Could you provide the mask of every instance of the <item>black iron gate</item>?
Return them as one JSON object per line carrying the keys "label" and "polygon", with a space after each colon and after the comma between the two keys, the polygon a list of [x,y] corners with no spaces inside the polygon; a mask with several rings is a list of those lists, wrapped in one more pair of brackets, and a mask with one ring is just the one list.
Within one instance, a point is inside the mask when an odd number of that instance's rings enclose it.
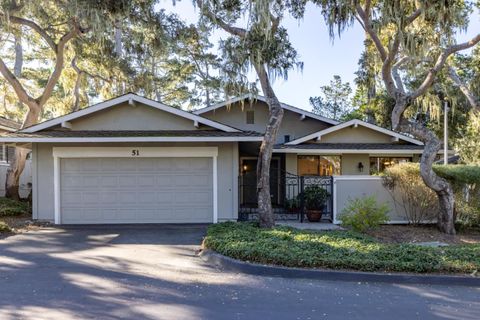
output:
{"label": "black iron gate", "polygon": [[[304,193],[307,188],[314,186],[320,187],[325,190],[327,195],[324,207],[323,206],[321,221],[329,222],[333,221],[333,176],[300,176],[285,172],[278,173],[271,173],[270,182],[270,186],[273,209],[276,220],[297,220],[303,222],[306,218],[306,213]],[[239,221],[258,220],[256,176],[252,175],[244,174],[239,176]]]}

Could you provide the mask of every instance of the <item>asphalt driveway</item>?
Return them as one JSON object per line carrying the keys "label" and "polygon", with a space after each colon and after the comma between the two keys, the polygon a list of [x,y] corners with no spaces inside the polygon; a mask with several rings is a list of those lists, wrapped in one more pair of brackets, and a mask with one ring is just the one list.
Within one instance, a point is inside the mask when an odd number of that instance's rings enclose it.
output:
{"label": "asphalt driveway", "polygon": [[206,265],[195,254],[205,232],[205,226],[85,226],[72,228],[48,228],[0,240],[0,319],[135,319],[386,319],[480,319],[480,288],[432,286],[318,281],[260,277],[222,272]]}

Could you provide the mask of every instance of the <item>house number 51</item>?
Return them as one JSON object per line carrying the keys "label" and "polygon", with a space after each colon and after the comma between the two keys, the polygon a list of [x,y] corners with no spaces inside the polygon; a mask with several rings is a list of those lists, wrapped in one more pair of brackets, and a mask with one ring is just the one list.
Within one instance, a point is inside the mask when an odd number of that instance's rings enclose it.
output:
{"label": "house number 51", "polygon": [[133,149],[131,153],[131,156],[139,156],[140,154],[138,149]]}

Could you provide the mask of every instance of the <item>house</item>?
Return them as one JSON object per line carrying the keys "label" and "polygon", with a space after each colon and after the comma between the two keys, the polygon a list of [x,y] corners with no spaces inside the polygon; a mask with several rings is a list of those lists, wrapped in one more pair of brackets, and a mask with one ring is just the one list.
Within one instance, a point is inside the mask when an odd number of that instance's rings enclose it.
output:
{"label": "house", "polygon": [[[58,224],[147,223],[208,223],[238,219],[241,208],[255,201],[255,190],[246,188],[243,182],[255,182],[256,161],[268,115],[268,107],[263,97],[252,98],[245,96],[192,112],[188,112],[130,93],[0,137],[0,141],[32,149],[33,219],[52,220]],[[336,179],[352,179],[346,186],[352,190],[349,195],[368,190],[368,178],[376,181],[372,192],[381,187],[377,178],[371,175],[394,163],[417,160],[423,149],[422,143],[412,138],[359,120],[340,123],[283,103],[285,113],[272,160],[272,201],[276,207],[281,207],[290,196],[287,180],[291,177],[311,177],[330,182],[331,203],[329,207],[333,217],[344,203],[347,195],[339,191]],[[298,193],[300,185],[291,188]],[[360,180],[360,188],[355,186]]]}

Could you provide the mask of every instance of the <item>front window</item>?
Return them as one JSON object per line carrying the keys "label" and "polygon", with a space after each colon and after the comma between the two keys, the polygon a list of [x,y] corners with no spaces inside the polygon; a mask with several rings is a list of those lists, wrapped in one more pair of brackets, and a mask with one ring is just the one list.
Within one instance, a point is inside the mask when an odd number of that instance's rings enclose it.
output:
{"label": "front window", "polygon": [[0,149],[0,162],[7,163],[8,163],[8,148],[5,144],[1,144]]}
{"label": "front window", "polygon": [[393,165],[401,163],[411,162],[413,158],[409,157],[370,157],[370,174],[373,175],[381,173],[387,168]]}
{"label": "front window", "polygon": [[341,156],[330,156],[308,155],[299,155],[297,161],[297,172],[299,176],[312,175],[322,176],[341,175]]}

